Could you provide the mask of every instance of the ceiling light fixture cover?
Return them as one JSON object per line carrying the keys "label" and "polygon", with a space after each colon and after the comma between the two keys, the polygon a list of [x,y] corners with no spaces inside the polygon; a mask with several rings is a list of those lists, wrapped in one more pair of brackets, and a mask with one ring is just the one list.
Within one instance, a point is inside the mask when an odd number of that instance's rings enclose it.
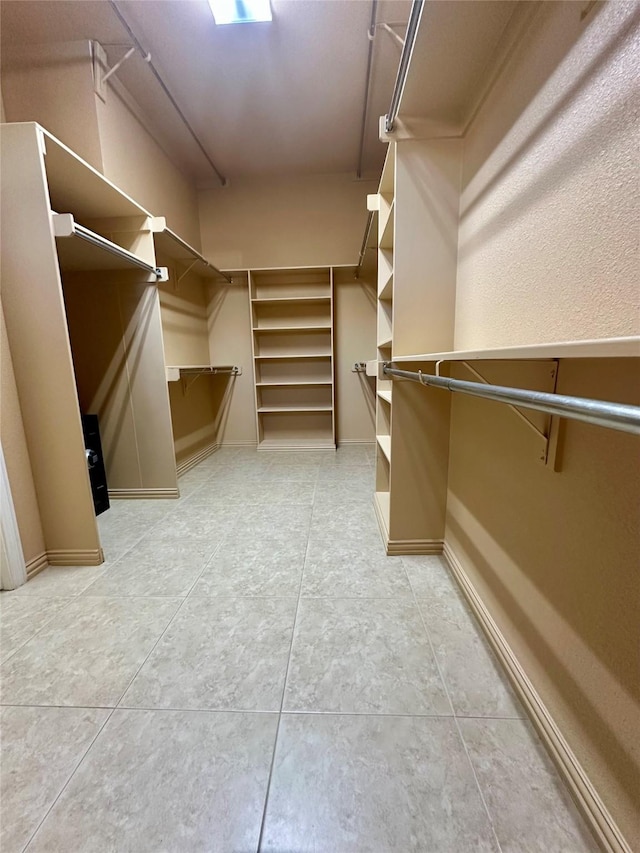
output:
{"label": "ceiling light fixture cover", "polygon": [[263,22],[272,20],[272,14],[269,0],[208,0],[216,25]]}

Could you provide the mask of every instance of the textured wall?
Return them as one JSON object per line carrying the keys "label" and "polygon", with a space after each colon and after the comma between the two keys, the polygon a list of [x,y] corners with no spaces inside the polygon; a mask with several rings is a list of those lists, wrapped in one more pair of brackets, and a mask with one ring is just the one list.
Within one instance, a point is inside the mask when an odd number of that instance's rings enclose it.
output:
{"label": "textured wall", "polygon": [[595,9],[583,23],[580,19],[583,3],[543,3],[526,37],[526,49],[517,50],[484,104],[465,141],[456,310],[455,347],[459,349],[638,334],[640,330],[640,290],[638,286],[637,81],[638,25],[640,6],[617,1]]}
{"label": "textured wall", "polygon": [[[454,344],[460,349],[636,334],[640,333],[640,291],[638,287],[637,92],[638,6],[622,2],[597,5],[582,22],[583,3],[542,3],[528,32],[483,105],[465,140]],[[638,843],[640,774],[637,747],[640,712],[638,688],[638,577],[640,482],[637,437],[566,421],[559,473],[554,473],[536,461],[540,451],[535,436],[504,406],[453,394],[446,537],[628,841]],[[638,404],[638,360],[561,360],[557,392]],[[477,366],[490,382],[531,388],[530,365],[488,362]],[[451,375],[471,379],[461,365]]]}
{"label": "textured wall", "polygon": [[355,181],[351,175],[335,174],[232,183],[228,188],[206,190],[200,193],[200,214],[203,250],[219,267],[232,269],[297,266],[324,266],[356,263],[367,218],[366,195],[378,191],[376,182]]}

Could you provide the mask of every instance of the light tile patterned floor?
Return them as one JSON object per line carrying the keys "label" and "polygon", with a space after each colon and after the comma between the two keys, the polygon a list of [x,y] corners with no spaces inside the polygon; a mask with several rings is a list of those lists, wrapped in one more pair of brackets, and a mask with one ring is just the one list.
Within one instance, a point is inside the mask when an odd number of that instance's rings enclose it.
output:
{"label": "light tile patterned floor", "polygon": [[37,851],[171,853],[270,851],[274,853],[465,853],[469,851],[535,851],[575,853],[597,849],[497,665],[440,557],[387,558],[382,547],[372,510],[374,448],[355,447],[333,453],[259,454],[252,450],[223,449],[181,478],[180,501],[119,501],[98,520],[108,562],[97,568],[50,568],[13,593],[2,593],[1,739],[2,808],[1,851]]}

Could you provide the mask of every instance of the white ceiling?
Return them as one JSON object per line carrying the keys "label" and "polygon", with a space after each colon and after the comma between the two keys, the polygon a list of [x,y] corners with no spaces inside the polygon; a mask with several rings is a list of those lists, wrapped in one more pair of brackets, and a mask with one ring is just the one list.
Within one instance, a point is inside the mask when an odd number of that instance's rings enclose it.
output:
{"label": "white ceiling", "polygon": [[[228,178],[338,172],[356,173],[365,88],[371,3],[367,0],[272,0],[273,23],[216,27],[206,0],[120,0],[118,7],[155,64],[218,169]],[[94,39],[104,46],[112,63],[122,56],[130,40],[106,0],[5,0],[0,4],[2,45]],[[213,181],[212,171],[143,60],[137,53],[117,72],[120,80],[142,107],[177,162],[201,183]],[[380,172],[386,148],[378,139],[378,118],[388,110],[401,48],[388,33],[378,28],[375,40],[362,172],[372,175]],[[407,22],[411,0],[380,0],[377,5],[377,22]]]}

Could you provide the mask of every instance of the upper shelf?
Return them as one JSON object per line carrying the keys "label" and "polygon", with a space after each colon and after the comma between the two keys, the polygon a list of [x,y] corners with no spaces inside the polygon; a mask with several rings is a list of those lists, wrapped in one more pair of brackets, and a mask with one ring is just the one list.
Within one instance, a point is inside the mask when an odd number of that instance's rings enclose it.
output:
{"label": "upper shelf", "polygon": [[169,365],[165,367],[167,382],[178,381],[183,375],[218,375],[222,374],[234,376],[241,375],[242,370],[239,366],[223,365],[224,366],[216,365]]}
{"label": "upper shelf", "polygon": [[398,111],[399,118],[409,126],[411,119],[423,120],[449,128],[451,132],[462,133],[482,95],[491,84],[495,70],[500,65],[504,54],[535,11],[535,4],[523,3],[512,0],[489,0],[481,3],[424,3],[409,68]]}
{"label": "upper shelf", "polygon": [[221,271],[200,253],[167,227],[165,217],[152,217],[151,224],[156,249],[172,259],[198,266],[197,273],[200,277],[217,279],[222,277],[231,283],[232,278]]}
{"label": "upper shelf", "polygon": [[545,359],[566,358],[607,358],[640,357],[640,335],[596,340],[570,341],[474,350],[416,354],[394,357],[394,362],[426,362],[439,361]]}
{"label": "upper shelf", "polygon": [[45,153],[44,161],[52,210],[71,211],[77,219],[82,220],[116,217],[149,217],[150,213],[118,188],[96,170],[43,128],[34,125],[42,135]]}
{"label": "upper shelf", "polygon": [[139,268],[161,280],[165,278],[166,269],[157,268],[138,256],[105,238],[76,223],[72,215],[53,213],[53,225],[60,268],[67,271],[101,271],[122,270]]}

